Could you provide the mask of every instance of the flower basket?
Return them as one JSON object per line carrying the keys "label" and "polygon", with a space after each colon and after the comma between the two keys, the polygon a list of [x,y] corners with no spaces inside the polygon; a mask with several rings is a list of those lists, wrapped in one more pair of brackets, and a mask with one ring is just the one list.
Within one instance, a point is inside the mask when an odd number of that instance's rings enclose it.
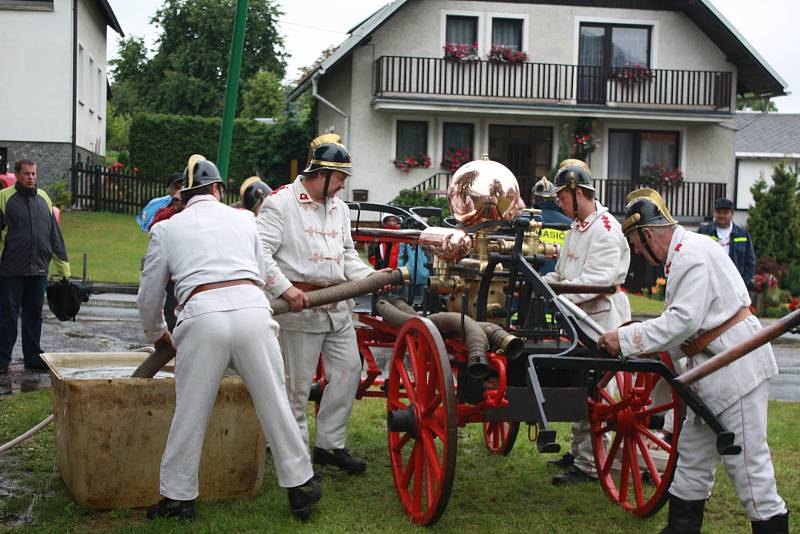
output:
{"label": "flower basket", "polygon": [[449,150],[445,153],[441,162],[441,168],[445,169],[452,173],[456,172],[460,167],[472,159],[472,152],[470,148],[460,148],[462,149]]}
{"label": "flower basket", "polygon": [[609,78],[618,81],[630,84],[646,82],[652,80],[654,77],[654,73],[650,68],[637,64],[632,65],[628,64],[623,67],[618,67],[612,68]]}
{"label": "flower basket", "polygon": [[429,156],[423,152],[415,156],[409,155],[393,161],[394,166],[401,170],[407,175],[412,169],[419,168],[429,168],[431,164],[431,160]]}
{"label": "flower basket", "polygon": [[473,42],[471,45],[463,44],[446,43],[444,46],[444,60],[454,62],[475,61],[479,60],[477,46],[477,42]]}
{"label": "flower basket", "polygon": [[585,161],[588,155],[594,152],[600,145],[600,139],[596,136],[590,133],[586,133],[582,134],[573,134],[572,152],[573,156],[577,158]]}
{"label": "flower basket", "polygon": [[662,164],[648,164],[645,168],[645,174],[640,177],[640,182],[645,185],[658,189],[665,188],[670,188],[678,186],[684,181],[684,176],[681,170],[677,168],[671,169]]}
{"label": "flower basket", "polygon": [[528,61],[528,56],[524,51],[520,50],[516,51],[509,47],[492,44],[488,58],[488,60],[497,63],[518,64]]}

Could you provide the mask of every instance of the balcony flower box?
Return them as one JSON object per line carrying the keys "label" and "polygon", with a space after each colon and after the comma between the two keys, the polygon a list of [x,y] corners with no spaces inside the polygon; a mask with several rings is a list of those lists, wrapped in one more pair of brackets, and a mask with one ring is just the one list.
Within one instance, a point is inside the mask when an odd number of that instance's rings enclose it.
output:
{"label": "balcony flower box", "polygon": [[492,45],[490,51],[488,59],[492,62],[511,64],[519,64],[528,61],[528,56],[523,50],[515,50],[509,47],[500,45]]}
{"label": "balcony flower box", "polygon": [[444,46],[444,59],[447,61],[457,62],[472,61],[478,61],[479,59],[477,47],[477,42],[473,42],[471,45],[465,44],[446,43]]}
{"label": "balcony flower box", "polygon": [[393,160],[395,167],[401,170],[407,175],[412,169],[419,168],[429,168],[431,165],[431,159],[426,153],[421,153],[417,155],[408,155],[400,159]]}
{"label": "balcony flower box", "polygon": [[645,174],[641,176],[641,183],[657,189],[662,188],[671,188],[681,185],[684,180],[684,176],[681,170],[677,168],[671,170],[666,166],[662,164],[648,164],[645,168]]}
{"label": "balcony flower box", "polygon": [[445,153],[441,162],[441,168],[445,169],[452,173],[456,172],[462,165],[472,160],[472,152],[470,148],[462,148],[454,150],[449,150]]}
{"label": "balcony flower box", "polygon": [[654,75],[653,71],[649,68],[637,63],[633,65],[629,64],[622,67],[615,67],[611,69],[610,79],[630,84],[640,83],[649,81],[653,79]]}

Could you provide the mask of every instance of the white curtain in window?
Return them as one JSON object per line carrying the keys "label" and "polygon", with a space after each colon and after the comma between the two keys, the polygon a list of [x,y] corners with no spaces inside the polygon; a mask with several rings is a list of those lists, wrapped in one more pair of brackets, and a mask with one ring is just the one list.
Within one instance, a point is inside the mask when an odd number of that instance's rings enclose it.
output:
{"label": "white curtain in window", "polygon": [[612,43],[612,66],[617,67],[622,67],[628,65],[634,65],[649,66],[648,53],[649,30],[646,28],[613,27],[611,39]]}
{"label": "white curtain in window", "polygon": [[631,132],[610,132],[609,137],[609,150],[608,179],[615,180],[631,180],[633,173],[633,164],[634,134]]}
{"label": "white curtain in window", "polygon": [[605,29],[601,27],[581,26],[579,58],[579,65],[584,66],[603,66],[604,44]]}
{"label": "white curtain in window", "polygon": [[455,16],[447,16],[446,23],[446,43],[459,44],[471,45],[477,41],[477,17]]}
{"label": "white curtain in window", "polygon": [[521,50],[522,40],[522,19],[494,18],[492,24],[492,45],[497,45],[506,47],[516,51]]}
{"label": "white curtain in window", "polygon": [[671,132],[641,132],[641,138],[640,161],[642,175],[646,173],[646,167],[649,165],[659,164],[664,165],[669,169],[673,169],[677,167],[676,155],[677,133]]}

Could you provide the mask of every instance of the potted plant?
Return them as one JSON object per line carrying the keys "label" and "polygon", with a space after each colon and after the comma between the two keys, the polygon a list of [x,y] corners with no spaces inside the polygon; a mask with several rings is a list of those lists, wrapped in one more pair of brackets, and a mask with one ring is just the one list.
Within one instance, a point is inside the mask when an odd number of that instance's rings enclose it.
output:
{"label": "potted plant", "polygon": [[677,168],[671,170],[664,164],[655,163],[649,164],[645,167],[645,174],[641,176],[640,181],[644,184],[656,188],[670,188],[678,186],[683,182],[684,176],[681,170]]}
{"label": "potted plant", "polygon": [[407,175],[412,169],[419,168],[429,168],[431,164],[431,158],[424,152],[417,155],[408,155],[400,159],[393,160],[395,167],[401,170]]}
{"label": "potted plant", "polygon": [[441,162],[441,167],[448,170],[451,173],[453,173],[464,164],[472,160],[471,148],[462,148],[453,150],[451,149],[445,153]]}
{"label": "potted plant", "polygon": [[616,67],[612,68],[610,78],[619,81],[631,84],[644,82],[652,80],[655,77],[653,71],[649,68],[637,63],[633,65],[629,63],[622,67]]}
{"label": "potted plant", "polygon": [[501,45],[492,44],[488,59],[493,62],[502,63],[517,64],[526,62],[528,58],[527,54],[521,50],[514,50],[513,48]]}
{"label": "potted plant", "polygon": [[446,43],[444,46],[444,59],[447,61],[459,62],[464,61],[475,61],[479,60],[477,46],[477,42],[473,42],[471,45],[465,44]]}

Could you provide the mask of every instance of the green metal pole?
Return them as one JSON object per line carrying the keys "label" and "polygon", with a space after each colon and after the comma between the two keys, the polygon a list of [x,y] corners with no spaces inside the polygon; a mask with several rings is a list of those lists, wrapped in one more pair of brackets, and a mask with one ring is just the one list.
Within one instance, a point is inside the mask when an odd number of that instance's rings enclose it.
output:
{"label": "green metal pole", "polygon": [[249,0],[236,0],[236,12],[234,24],[227,81],[223,118],[218,150],[217,165],[222,177],[227,180],[227,174],[231,148],[234,123],[244,42],[248,4]]}

